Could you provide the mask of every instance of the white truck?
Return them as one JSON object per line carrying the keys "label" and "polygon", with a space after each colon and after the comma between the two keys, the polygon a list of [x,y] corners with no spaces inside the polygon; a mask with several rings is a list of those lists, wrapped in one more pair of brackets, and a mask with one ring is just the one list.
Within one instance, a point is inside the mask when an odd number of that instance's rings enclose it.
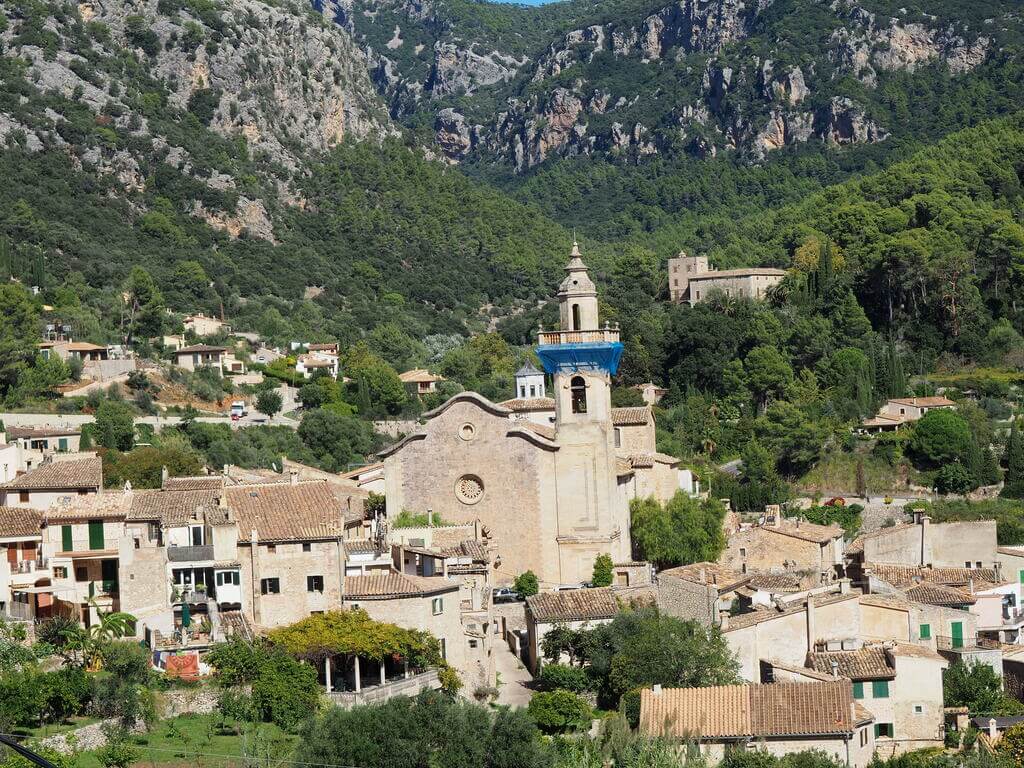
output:
{"label": "white truck", "polygon": [[248,410],[246,402],[242,400],[232,401],[230,412],[231,420],[237,420],[248,415]]}

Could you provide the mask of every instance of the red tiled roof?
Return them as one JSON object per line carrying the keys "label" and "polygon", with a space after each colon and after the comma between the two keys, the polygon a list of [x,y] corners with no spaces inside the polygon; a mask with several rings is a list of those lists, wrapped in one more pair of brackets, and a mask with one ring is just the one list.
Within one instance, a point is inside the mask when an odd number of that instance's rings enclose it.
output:
{"label": "red tiled roof", "polygon": [[927,582],[951,586],[967,586],[972,580],[978,584],[999,582],[995,568],[974,568],[913,566],[870,563],[864,563],[863,570],[871,569],[871,575],[897,587],[907,586],[920,582]]}
{"label": "red tiled roof", "polygon": [[927,397],[899,398],[890,399],[888,402],[917,407],[943,407],[956,406],[955,402],[942,396],[929,396]]}
{"label": "red tiled roof", "polygon": [[54,427],[23,427],[13,426],[6,429],[6,437],[9,439],[39,439],[43,438],[81,435],[80,429],[73,427],[56,428]]}
{"label": "red tiled roof", "polygon": [[526,607],[537,622],[583,621],[613,618],[620,610],[619,603],[612,589],[607,587],[541,593],[527,598]]}
{"label": "red tiled roof", "polygon": [[349,494],[342,487],[322,481],[305,481],[296,483],[255,484],[227,487],[226,492],[228,505],[238,522],[240,543],[250,540],[250,530],[255,529],[260,542],[295,541],[335,538],[343,534],[343,521],[348,514],[362,515],[362,497],[355,493]]}
{"label": "red tiled roof", "polygon": [[225,485],[224,478],[220,475],[206,475],[202,476],[169,477],[163,483],[162,488],[165,490],[183,491],[188,490],[207,490],[220,489]]}
{"label": "red tiled roof", "polygon": [[949,587],[939,584],[925,582],[904,590],[906,597],[915,602],[938,606],[950,606],[971,605],[976,602],[975,598],[960,590],[953,587]]}
{"label": "red tiled roof", "polygon": [[855,650],[841,651],[811,652],[807,653],[807,666],[823,674],[830,674],[834,673],[838,676],[856,680],[893,679],[896,674],[884,648],[878,644]]}
{"label": "red tiled roof", "polygon": [[166,489],[134,491],[132,495],[131,506],[126,515],[127,520],[159,522],[165,526],[172,527],[185,525],[189,521],[196,518],[200,508],[213,508],[218,506],[220,490],[170,490]]}
{"label": "red tiled roof", "polygon": [[641,691],[640,730],[646,734],[681,738],[695,736],[702,739],[764,738],[806,736],[843,736],[852,734],[863,715],[855,710],[851,682],[843,680],[830,682],[778,683],[766,685],[736,685],[699,688],[664,689],[657,693],[649,689]]}
{"label": "red tiled roof", "polygon": [[37,510],[25,508],[16,508],[0,506],[0,538],[18,538],[40,536],[42,513]]}
{"label": "red tiled roof", "polygon": [[18,490],[55,490],[89,488],[99,488],[102,484],[102,463],[100,457],[90,457],[86,458],[66,461],[53,461],[44,463],[24,474],[0,486],[0,488]]}
{"label": "red tiled roof", "polygon": [[733,588],[750,580],[751,576],[727,568],[717,563],[707,562],[700,562],[671,568],[660,572],[658,577],[667,576],[674,577],[688,582],[718,586],[720,590]]}
{"label": "red tiled roof", "polygon": [[456,582],[439,576],[431,577],[412,576],[392,570],[345,577],[345,599],[350,600],[355,599],[368,600],[422,596],[459,590],[459,586]]}
{"label": "red tiled roof", "polygon": [[174,355],[179,356],[186,354],[197,353],[223,353],[227,351],[227,347],[214,346],[202,344],[198,344],[180,348],[173,353]]}
{"label": "red tiled roof", "polygon": [[639,426],[649,424],[651,417],[651,410],[649,406],[633,406],[627,407],[611,408],[611,415],[613,426]]}
{"label": "red tiled roof", "polygon": [[555,399],[543,397],[536,397],[534,398],[515,398],[500,402],[499,405],[515,412],[544,411],[555,411]]}

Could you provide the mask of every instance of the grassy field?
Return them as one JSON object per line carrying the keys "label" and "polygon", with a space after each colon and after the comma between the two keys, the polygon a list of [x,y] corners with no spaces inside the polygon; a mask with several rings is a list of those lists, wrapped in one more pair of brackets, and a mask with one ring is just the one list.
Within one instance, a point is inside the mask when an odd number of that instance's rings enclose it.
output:
{"label": "grassy field", "polygon": [[[142,758],[135,763],[136,768],[163,766],[196,766],[200,768],[255,768],[281,765],[293,752],[297,738],[270,724],[235,723],[229,720],[222,723],[216,715],[184,715],[158,724],[147,734],[138,735],[134,740],[142,752]],[[101,764],[94,753],[85,752],[80,755],[77,762],[78,768],[101,768]]]}

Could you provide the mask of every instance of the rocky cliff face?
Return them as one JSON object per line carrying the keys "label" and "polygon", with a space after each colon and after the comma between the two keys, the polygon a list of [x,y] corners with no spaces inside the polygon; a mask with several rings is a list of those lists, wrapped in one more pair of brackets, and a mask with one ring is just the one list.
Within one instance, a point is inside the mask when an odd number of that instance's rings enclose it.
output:
{"label": "rocky cliff face", "polygon": [[[42,97],[61,97],[86,108],[97,131],[70,130],[68,114],[51,110],[41,115],[0,113],[0,141],[15,137],[31,150],[63,150],[79,165],[85,163],[115,177],[127,193],[137,193],[140,208],[148,185],[146,168],[155,158],[210,189],[235,202],[233,210],[210,210],[210,201],[194,200],[190,212],[235,237],[243,233],[272,241],[273,233],[268,209],[277,201],[290,202],[289,174],[301,173],[304,159],[331,148],[348,137],[376,140],[395,131],[368,77],[364,56],[345,32],[298,3],[268,5],[257,0],[223,0],[204,4],[159,0],[85,0],[76,6],[53,7],[50,17],[0,16],[4,58],[23,64],[27,78]],[[200,135],[206,130],[226,140],[245,143],[256,179],[241,180],[227,162],[219,169],[196,157],[210,148]],[[191,121],[184,131],[165,118],[171,111]],[[278,201],[257,196],[276,187]],[[41,24],[48,34],[40,36],[32,29]],[[73,120],[88,122],[80,113]]]}
{"label": "rocky cliff face", "polygon": [[[639,160],[651,154],[679,152],[707,155],[730,150],[761,159],[781,147],[807,142],[843,144],[883,141],[893,129],[873,114],[872,100],[843,86],[850,76],[872,90],[887,76],[940,64],[956,77],[979,67],[994,46],[990,34],[921,14],[891,18],[871,11],[859,0],[808,0],[779,11],[770,0],[677,0],[629,21],[610,20],[575,26],[554,33],[546,44],[529,51],[502,49],[502,35],[478,44],[471,28],[460,28],[457,19],[445,15],[444,0],[406,5],[405,0],[353,0],[339,15],[378,62],[376,81],[399,118],[433,110],[437,148],[454,163],[478,152],[495,156],[521,172],[554,157],[602,153]],[[812,49],[791,46],[779,15],[808,16],[821,43]],[[388,26],[389,46],[373,31],[378,17]],[[429,33],[417,43],[409,38],[414,21]]]}

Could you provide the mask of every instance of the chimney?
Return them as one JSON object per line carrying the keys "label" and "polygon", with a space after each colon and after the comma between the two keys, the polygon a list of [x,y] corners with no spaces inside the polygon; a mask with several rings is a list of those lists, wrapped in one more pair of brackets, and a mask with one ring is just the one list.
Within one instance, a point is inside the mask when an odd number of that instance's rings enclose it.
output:
{"label": "chimney", "polygon": [[289,471],[290,479],[290,485],[297,485],[299,480],[299,475],[298,471],[293,469]]}
{"label": "chimney", "polygon": [[838,674],[838,662],[833,658],[830,663],[832,675],[834,678],[838,679],[839,675]]}
{"label": "chimney", "polygon": [[428,527],[434,527],[434,519],[433,512],[432,508],[427,508],[427,521]]}
{"label": "chimney", "polygon": [[807,599],[806,608],[806,633],[807,631],[806,643],[808,649],[813,648],[816,634],[815,621],[815,616],[814,595],[809,595]]}
{"label": "chimney", "polygon": [[726,631],[729,627],[730,619],[730,615],[729,611],[723,610],[719,612],[719,627],[721,631]]}
{"label": "chimney", "polygon": [[169,477],[169,473],[166,465],[163,465],[161,469],[161,487],[165,486]]}
{"label": "chimney", "polygon": [[998,738],[997,722],[995,718],[990,718],[988,722],[988,730],[989,738],[994,741]]}
{"label": "chimney", "polygon": [[[654,684],[652,689],[653,695],[660,695],[662,692],[662,684]],[[993,724],[989,727],[994,727],[994,720],[990,722]]]}
{"label": "chimney", "polygon": [[851,579],[847,577],[839,580],[839,588],[840,594],[849,594],[851,587]]}
{"label": "chimney", "polygon": [[[218,498],[218,506],[222,509],[227,509],[228,507],[227,496],[226,491],[222,491]],[[253,530],[253,534],[255,534],[255,530]]]}
{"label": "chimney", "polygon": [[222,468],[222,474],[225,478],[230,476],[230,464],[225,463]]}
{"label": "chimney", "polygon": [[698,579],[699,577],[699,583],[703,585],[703,584],[707,584],[707,576],[705,568],[701,567],[699,570]]}

